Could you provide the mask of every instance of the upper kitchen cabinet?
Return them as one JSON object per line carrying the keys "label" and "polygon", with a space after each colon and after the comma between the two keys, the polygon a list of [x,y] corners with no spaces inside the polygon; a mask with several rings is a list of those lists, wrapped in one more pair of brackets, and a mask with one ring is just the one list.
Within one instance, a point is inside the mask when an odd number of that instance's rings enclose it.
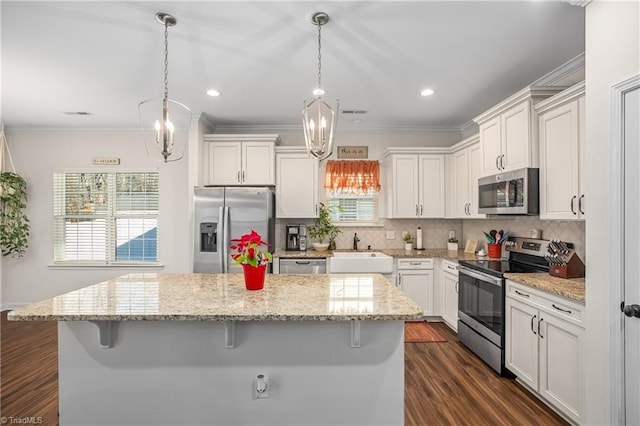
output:
{"label": "upper kitchen cabinet", "polygon": [[445,177],[444,154],[427,153],[429,149],[410,148],[412,152],[409,152],[409,148],[396,148],[385,151],[384,164],[385,169],[388,218],[445,218],[445,190],[444,183]]}
{"label": "upper kitchen cabinet", "polygon": [[310,156],[304,148],[278,147],[276,151],[276,218],[314,218],[318,216],[318,177],[319,167],[317,158]]}
{"label": "upper kitchen cabinet", "polygon": [[275,185],[275,146],[279,140],[278,135],[264,134],[249,135],[235,134],[231,135],[217,134],[204,135],[205,173],[205,185],[253,185],[258,186]]}
{"label": "upper kitchen cabinet", "polygon": [[540,219],[559,219],[579,220],[585,218],[585,140],[585,86],[582,82],[538,104],[535,108],[539,115],[540,161]]}
{"label": "upper kitchen cabinet", "polygon": [[460,142],[453,147],[454,151],[451,155],[452,159],[451,163],[453,171],[452,175],[453,183],[451,186],[452,193],[446,194],[453,199],[452,206],[453,214],[448,217],[467,218],[485,218],[486,215],[478,213],[478,180],[480,173],[482,163],[481,158],[481,152],[479,140],[479,135],[474,135]]}
{"label": "upper kitchen cabinet", "polygon": [[538,167],[537,115],[533,107],[540,101],[559,92],[564,88],[548,87],[535,88],[529,87],[522,90],[474,119],[479,127],[481,162],[480,172],[482,177],[527,167]]}

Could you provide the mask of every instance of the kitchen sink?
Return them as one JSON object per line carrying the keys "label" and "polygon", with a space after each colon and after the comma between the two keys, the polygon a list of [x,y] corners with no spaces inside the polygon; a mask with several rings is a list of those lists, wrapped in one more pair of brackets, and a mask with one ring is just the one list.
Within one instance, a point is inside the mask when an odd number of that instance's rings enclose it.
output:
{"label": "kitchen sink", "polygon": [[334,273],[379,273],[388,274],[393,272],[393,258],[381,252],[334,252],[329,261],[329,272]]}

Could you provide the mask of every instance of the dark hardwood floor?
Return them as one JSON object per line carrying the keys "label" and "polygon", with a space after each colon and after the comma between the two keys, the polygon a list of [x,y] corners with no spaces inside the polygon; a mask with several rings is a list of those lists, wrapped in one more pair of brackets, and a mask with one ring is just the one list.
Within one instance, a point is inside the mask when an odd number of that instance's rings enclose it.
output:
{"label": "dark hardwood floor", "polygon": [[[458,342],[454,333],[443,323],[432,323],[435,329],[447,339],[447,343],[405,343],[405,424],[418,426],[435,425],[557,425],[566,424],[563,420],[512,380],[499,377]],[[13,322],[6,319],[7,312],[2,312],[0,319],[0,412],[3,417],[14,418],[34,417],[43,419],[38,423],[46,426],[58,426],[57,326],[55,322]]]}
{"label": "dark hardwood floor", "polygon": [[513,380],[499,376],[466,348],[458,342],[456,334],[443,323],[429,323],[448,341],[444,343],[405,343],[405,424],[409,426],[448,425],[566,425],[565,421]]}
{"label": "dark hardwood floor", "polygon": [[21,420],[28,416],[26,424],[58,425],[58,371],[57,322],[16,322],[7,320],[7,311],[3,311],[0,318],[0,412],[7,424],[18,424],[12,418]]}

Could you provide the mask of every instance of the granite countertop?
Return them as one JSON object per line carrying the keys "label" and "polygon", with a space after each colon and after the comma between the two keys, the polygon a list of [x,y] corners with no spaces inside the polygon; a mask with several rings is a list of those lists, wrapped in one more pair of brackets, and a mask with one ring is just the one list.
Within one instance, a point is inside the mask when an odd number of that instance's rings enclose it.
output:
{"label": "granite countertop", "polygon": [[556,295],[563,297],[585,305],[585,278],[581,278],[565,279],[552,276],[547,273],[504,273],[505,278],[521,284],[525,285]]}
{"label": "granite countertop", "polygon": [[[445,249],[437,249],[413,250],[409,251],[402,249],[375,249],[369,251],[375,251],[384,253],[395,258],[442,258],[453,261],[464,260],[476,260],[479,258],[474,254],[464,253],[464,250],[453,251],[449,251]],[[303,251],[288,251],[279,249],[274,252],[274,257],[287,258],[327,258],[333,256],[333,251],[317,251],[313,250]],[[353,250],[336,250],[350,252]],[[370,250],[359,250],[365,252]]]}
{"label": "granite countertop", "polygon": [[419,319],[422,314],[422,308],[412,301],[380,274],[370,274],[266,275],[264,290],[253,291],[245,290],[243,274],[180,274],[134,273],[83,288],[12,311],[7,315],[10,320],[99,321],[126,321],[153,320],[176,321],[344,321],[356,320],[374,321]]}

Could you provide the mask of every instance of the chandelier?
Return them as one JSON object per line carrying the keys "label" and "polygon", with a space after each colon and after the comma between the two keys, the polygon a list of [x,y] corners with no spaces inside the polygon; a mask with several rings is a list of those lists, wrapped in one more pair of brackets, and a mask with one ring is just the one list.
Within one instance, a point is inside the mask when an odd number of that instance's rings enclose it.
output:
{"label": "chandelier", "polygon": [[336,111],[339,111],[339,101],[336,101],[336,108],[332,107],[324,96],[325,92],[322,88],[321,79],[322,61],[321,50],[321,27],[329,21],[329,16],[323,12],[318,12],[311,16],[311,22],[318,27],[318,83],[317,87],[313,92],[314,97],[308,100],[304,101],[304,108],[302,112],[303,120],[303,128],[307,150],[312,155],[321,160],[325,159],[332,155],[334,136],[334,132],[337,119]]}
{"label": "chandelier", "polygon": [[176,25],[177,21],[172,15],[159,11],[155,16],[157,21],[165,26],[164,37],[164,97],[151,99],[139,103],[138,107],[140,122],[144,132],[145,147],[148,155],[152,158],[160,161],[169,162],[180,160],[184,155],[187,143],[191,118],[191,110],[183,104],[169,98],[168,85],[168,27]]}

